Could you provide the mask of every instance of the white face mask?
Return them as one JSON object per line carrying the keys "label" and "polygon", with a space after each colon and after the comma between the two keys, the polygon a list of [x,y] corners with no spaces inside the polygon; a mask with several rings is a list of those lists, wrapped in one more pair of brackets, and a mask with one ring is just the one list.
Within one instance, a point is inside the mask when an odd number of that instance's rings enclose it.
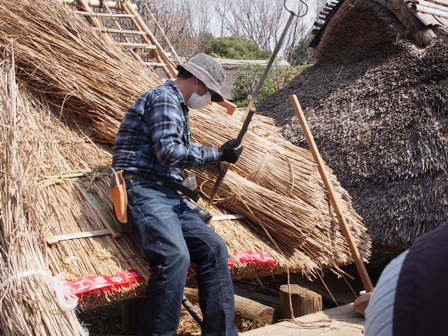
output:
{"label": "white face mask", "polygon": [[197,83],[195,89],[195,90],[188,100],[187,102],[187,106],[193,109],[201,109],[206,107],[211,101],[211,95],[209,91],[207,89],[207,91],[204,95],[200,96],[200,95],[196,93],[196,91]]}

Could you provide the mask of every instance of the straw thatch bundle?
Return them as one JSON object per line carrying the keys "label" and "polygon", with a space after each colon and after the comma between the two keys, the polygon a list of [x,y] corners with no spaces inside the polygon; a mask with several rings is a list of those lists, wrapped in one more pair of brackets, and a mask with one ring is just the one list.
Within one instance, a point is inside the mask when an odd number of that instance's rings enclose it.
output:
{"label": "straw thatch bundle", "polygon": [[123,107],[131,104],[135,98],[147,88],[153,86],[157,79],[156,75],[130,56],[121,52],[113,45],[106,43],[82,20],[57,0],[22,0],[18,1],[0,1],[0,13],[2,24],[0,31],[0,39],[2,46],[14,41],[14,49],[17,60],[18,74],[34,91],[43,93],[49,103],[61,109],[61,114],[76,114],[79,119],[86,119],[94,131],[86,135],[98,140],[109,142],[113,141],[122,116]]}
{"label": "straw thatch bundle", "polygon": [[[217,196],[218,203],[226,207],[244,215],[263,229],[280,245],[280,250],[287,254],[298,248],[310,258],[310,262],[324,265],[328,262],[339,263],[338,256],[332,260],[320,260],[323,251],[345,246],[345,239],[340,234],[333,214],[330,209],[325,189],[321,183],[317,168],[313,162],[308,151],[292,146],[279,136],[269,141],[250,132],[244,141],[250,153],[244,153],[235,168],[227,174]],[[240,124],[236,119],[223,117],[219,119],[205,112],[197,112],[192,115],[192,124],[199,128],[201,123],[214,130],[213,137],[200,131],[195,137],[199,142],[211,145],[217,145],[230,135],[238,132]],[[361,250],[365,253],[369,248],[360,238],[365,232],[360,223],[360,217],[345,205],[351,200],[333,177],[332,181],[344,204],[347,222],[351,225]],[[217,174],[217,170],[209,169],[205,171],[198,171],[197,174],[201,183],[200,190],[206,195],[210,193]],[[300,237],[301,241],[290,240],[290,237]],[[345,253],[336,253],[341,256]]]}
{"label": "straw thatch bundle", "polygon": [[273,117],[287,139],[300,146],[306,146],[291,106],[286,103],[288,95],[295,94],[299,97],[311,129],[322,154],[352,197],[354,207],[363,218],[375,244],[383,248],[396,249],[407,248],[418,236],[443,224],[448,214],[448,181],[446,173],[448,168],[448,46],[446,37],[434,40],[425,48],[417,48],[415,41],[409,39],[408,31],[387,9],[376,2],[359,0],[353,8],[346,14],[326,47],[326,51],[317,64],[310,67],[291,82],[287,88],[266,100],[259,108],[260,112]]}
{"label": "straw thatch bundle", "polygon": [[[112,218],[102,167],[110,165],[110,149],[120,121],[131,102],[146,89],[161,82],[148,70],[144,70],[140,64],[104,42],[58,2],[49,0],[30,1],[0,2],[0,15],[3,21],[0,27],[0,45],[14,50],[20,86],[30,103],[22,118],[30,118],[34,133],[45,134],[46,139],[40,142],[41,159],[36,161],[37,169],[28,178],[39,178],[39,196],[34,209],[38,220],[34,225],[45,225],[45,229],[54,235],[103,229]],[[244,213],[251,221],[224,221],[210,224],[226,241],[235,267],[231,270],[235,278],[258,276],[284,272],[289,269],[309,276],[323,268],[330,268],[339,273],[338,266],[350,262],[351,257],[329,206],[329,202],[309,153],[294,147],[279,137],[271,136],[277,131],[261,119],[260,123],[253,126],[245,138],[246,150],[238,165],[233,167],[226,178],[217,200],[231,210]],[[113,275],[125,269],[136,268],[148,279],[149,275],[143,255],[129,235],[123,235],[117,238],[107,235],[93,238],[62,241],[47,247],[49,267],[53,274],[65,273],[67,280],[102,274]],[[221,108],[213,108],[191,113],[194,138],[206,144],[218,144],[227,139],[241,127],[241,122],[222,113]],[[362,254],[368,258],[370,242],[360,219],[352,209],[350,199],[332,175],[335,185]],[[84,303],[84,307],[93,307],[107,301],[120,300],[138,295],[144,284],[109,292]],[[234,256],[234,252],[264,250],[271,256],[277,267],[260,264],[244,264]],[[202,178],[202,188],[206,195],[216,176],[216,170],[197,172]],[[270,141],[256,134],[260,130],[271,133]],[[213,206],[211,211],[217,215],[225,211]],[[104,142],[101,146],[91,140]],[[204,120],[208,127],[201,127]]]}
{"label": "straw thatch bundle", "polygon": [[24,118],[22,114],[30,109],[26,100],[19,92],[15,78],[14,67],[10,61],[2,61],[0,70],[0,146],[2,153],[0,163],[0,249],[0,297],[0,328],[5,335],[85,335],[86,331],[79,323],[75,314],[76,299],[67,294],[63,287],[63,279],[50,271],[46,257],[46,245],[43,237],[41,221],[36,205],[39,197],[39,191],[35,182],[29,178],[40,170],[37,164],[44,157],[41,144],[45,139],[45,133],[29,131],[36,128],[29,118]]}

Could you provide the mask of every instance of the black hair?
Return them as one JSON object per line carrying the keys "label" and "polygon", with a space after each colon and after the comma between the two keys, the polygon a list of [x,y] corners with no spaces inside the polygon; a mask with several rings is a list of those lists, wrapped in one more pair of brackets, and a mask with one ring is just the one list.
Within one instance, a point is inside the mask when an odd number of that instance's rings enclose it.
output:
{"label": "black hair", "polygon": [[178,71],[177,78],[183,79],[187,79],[193,77],[193,74],[192,74],[181,66],[178,66],[177,69]]}

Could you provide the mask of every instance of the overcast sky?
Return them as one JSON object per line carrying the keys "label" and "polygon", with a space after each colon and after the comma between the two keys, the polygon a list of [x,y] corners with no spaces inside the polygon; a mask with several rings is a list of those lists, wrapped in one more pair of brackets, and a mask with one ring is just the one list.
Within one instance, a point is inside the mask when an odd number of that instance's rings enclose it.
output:
{"label": "overcast sky", "polygon": [[[209,13],[210,25],[211,33],[215,36],[219,38],[221,34],[219,20],[216,16],[217,14],[213,9],[213,8],[217,2],[221,4],[225,1],[217,0],[174,0],[182,3],[186,1],[189,2],[195,6],[202,3],[202,7],[207,7],[211,9]],[[308,8],[307,14],[303,17],[297,19],[304,22],[302,24],[306,27],[305,31],[308,32],[311,28],[317,16],[317,8],[318,6],[322,7],[326,0],[302,0],[307,4]],[[304,5],[298,0],[286,0],[286,5],[288,9],[298,13],[299,9],[301,13],[303,13]],[[284,23],[281,27],[282,31],[289,17],[289,13],[285,11],[284,18]],[[277,0],[283,3],[283,0]],[[224,32],[224,36],[226,36],[226,32]],[[270,0],[275,2],[276,0]],[[226,0],[231,1],[233,0]]]}

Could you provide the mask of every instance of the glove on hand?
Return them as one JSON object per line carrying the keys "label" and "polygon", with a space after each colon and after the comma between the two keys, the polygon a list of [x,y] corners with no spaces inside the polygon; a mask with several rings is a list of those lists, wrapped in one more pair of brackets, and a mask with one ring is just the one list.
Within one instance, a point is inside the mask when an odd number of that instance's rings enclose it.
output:
{"label": "glove on hand", "polygon": [[231,139],[226,142],[218,148],[219,154],[219,160],[231,163],[236,163],[240,156],[243,150],[243,146],[241,144],[237,147],[235,147],[237,142],[237,139]]}

